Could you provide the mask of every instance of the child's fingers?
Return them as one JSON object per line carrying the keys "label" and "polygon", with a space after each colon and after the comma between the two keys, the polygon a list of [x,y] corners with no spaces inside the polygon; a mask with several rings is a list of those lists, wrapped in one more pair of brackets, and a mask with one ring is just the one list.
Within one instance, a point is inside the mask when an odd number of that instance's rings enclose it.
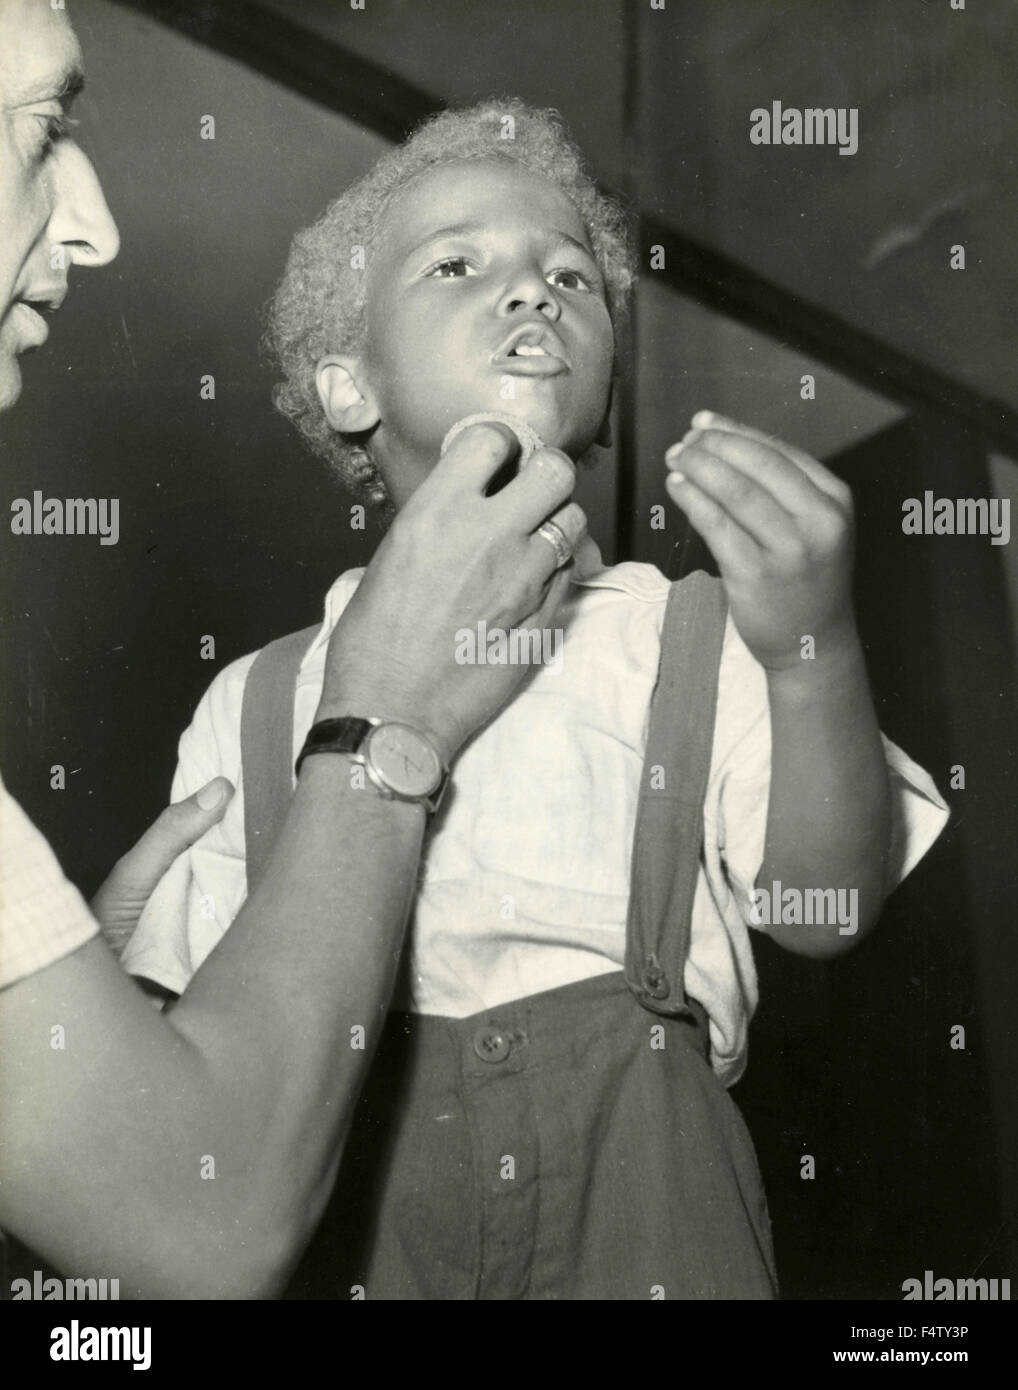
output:
{"label": "child's fingers", "polygon": [[708,545],[723,573],[729,576],[742,573],[760,551],[753,538],[739,526],[723,507],[690,479],[674,471],[666,477],[666,490]]}
{"label": "child's fingers", "polygon": [[831,500],[807,475],[802,469],[776,448],[739,433],[714,429],[704,430],[696,428],[690,431],[679,444],[672,447],[666,455],[666,462],[682,471],[688,452],[694,447],[721,459],[765,490],[790,517],[808,516],[820,506],[828,506]]}
{"label": "child's fingers", "polygon": [[751,439],[783,454],[794,464],[801,468],[815,485],[828,496],[841,503],[847,503],[851,497],[850,489],[829,470],[805,452],[761,431],[746,426],[710,411],[699,411],[692,418],[691,423],[695,429],[725,431]]}
{"label": "child's fingers", "polygon": [[[704,441],[699,439],[686,446],[673,462],[675,468],[728,514],[755,542],[763,550],[779,554],[792,540],[798,541],[799,527],[795,517],[783,508],[771,493],[750,474],[734,466],[719,453],[704,447]],[[747,446],[760,453],[760,445],[752,444]]]}

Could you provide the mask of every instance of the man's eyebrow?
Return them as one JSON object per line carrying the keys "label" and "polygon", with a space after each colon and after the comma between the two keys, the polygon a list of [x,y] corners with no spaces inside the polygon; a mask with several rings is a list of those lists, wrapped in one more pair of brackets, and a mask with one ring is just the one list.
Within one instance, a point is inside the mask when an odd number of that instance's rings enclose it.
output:
{"label": "man's eyebrow", "polygon": [[67,107],[81,93],[85,84],[84,74],[80,67],[76,66],[63,68],[31,83],[29,87],[13,90],[9,104],[15,106],[50,100],[58,100]]}

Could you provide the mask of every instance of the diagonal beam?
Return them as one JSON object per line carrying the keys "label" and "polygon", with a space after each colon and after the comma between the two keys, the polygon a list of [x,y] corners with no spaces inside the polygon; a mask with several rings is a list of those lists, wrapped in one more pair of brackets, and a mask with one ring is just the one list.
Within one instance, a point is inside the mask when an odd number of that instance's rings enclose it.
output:
{"label": "diagonal beam", "polygon": [[402,140],[420,120],[443,107],[441,100],[369,59],[356,54],[256,0],[114,0],[126,8],[147,15],[199,43],[249,67],[294,92],[364,126],[380,136],[394,142]]}
{"label": "diagonal beam", "polygon": [[[658,282],[822,362],[834,370],[911,411],[919,409],[955,421],[1012,457],[1018,457],[1018,411],[1003,402],[986,396],[706,246],[633,207],[643,251],[656,244],[665,247],[666,269],[654,273]],[[392,141],[400,140],[422,119],[445,104],[435,95],[254,0],[114,0],[163,23],[297,93]]]}
{"label": "diagonal beam", "polygon": [[[827,366],[912,412],[920,410],[939,416],[948,416],[1013,456],[1018,442],[1018,410],[987,396],[903,352],[832,313],[656,220],[643,218],[641,240],[645,250],[657,243],[665,249],[668,287],[749,326],[795,350],[822,360]],[[666,278],[662,270],[654,277]]]}

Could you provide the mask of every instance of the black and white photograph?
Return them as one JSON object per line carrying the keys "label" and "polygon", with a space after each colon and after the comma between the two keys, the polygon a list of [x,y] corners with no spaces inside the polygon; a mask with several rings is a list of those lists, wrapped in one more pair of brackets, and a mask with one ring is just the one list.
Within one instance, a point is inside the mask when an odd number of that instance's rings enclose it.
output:
{"label": "black and white photograph", "polygon": [[[276,1303],[288,1326],[347,1332],[321,1302],[568,1301],[739,1303],[695,1316],[735,1366],[777,1318],[788,1369],[851,1362],[984,1365],[1018,1283],[1018,697],[1018,559],[1010,512],[1018,493],[1018,4],[997,0],[0,0],[0,1220],[0,1295],[32,1368],[99,1361],[159,1373],[189,1305]],[[252,1338],[265,1313],[231,1313]]]}

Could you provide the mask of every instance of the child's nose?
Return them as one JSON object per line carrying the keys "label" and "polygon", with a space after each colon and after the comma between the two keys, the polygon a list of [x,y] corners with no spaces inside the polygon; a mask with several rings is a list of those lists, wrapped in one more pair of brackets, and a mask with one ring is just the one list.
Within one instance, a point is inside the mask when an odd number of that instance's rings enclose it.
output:
{"label": "child's nose", "polygon": [[529,310],[539,312],[553,320],[559,318],[561,310],[557,297],[539,269],[532,267],[522,268],[514,274],[499,304],[499,312],[504,315]]}

